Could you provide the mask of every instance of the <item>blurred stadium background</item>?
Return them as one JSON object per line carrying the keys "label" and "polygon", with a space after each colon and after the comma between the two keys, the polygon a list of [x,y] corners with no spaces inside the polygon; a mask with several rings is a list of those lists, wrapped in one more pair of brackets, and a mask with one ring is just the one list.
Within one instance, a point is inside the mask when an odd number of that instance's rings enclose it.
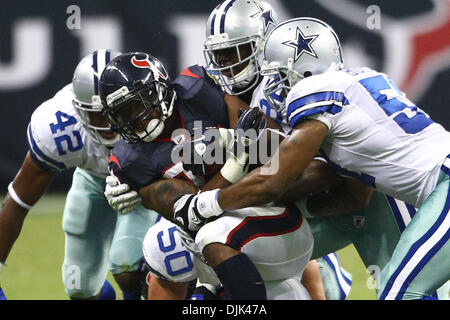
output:
{"label": "blurred stadium background", "polygon": [[[72,73],[79,59],[93,50],[107,48],[122,51],[144,51],[159,57],[174,77],[188,65],[203,62],[202,44],[207,16],[220,1],[216,0],[125,1],[115,0],[77,1],[55,0],[42,1],[2,0],[0,6],[0,148],[0,195],[7,193],[7,185],[14,177],[27,151],[26,128],[33,110],[71,80]],[[346,66],[369,66],[389,74],[404,92],[436,121],[450,129],[450,120],[446,95],[450,81],[450,0],[419,0],[403,1],[381,0],[269,0],[277,11],[280,21],[299,16],[312,16],[328,22],[337,32],[341,41]],[[72,170],[57,175],[47,194],[29,214],[20,238],[13,249],[2,277],[2,285],[10,299],[66,299],[61,279],[61,266],[64,248],[64,236],[60,225],[65,192],[70,188]],[[352,246],[339,252],[343,264],[353,275],[354,285],[349,299],[374,299],[375,293],[366,286],[368,275]],[[69,27],[77,25],[73,17],[80,10],[80,29]],[[373,22],[378,8],[381,14],[379,24]]]}

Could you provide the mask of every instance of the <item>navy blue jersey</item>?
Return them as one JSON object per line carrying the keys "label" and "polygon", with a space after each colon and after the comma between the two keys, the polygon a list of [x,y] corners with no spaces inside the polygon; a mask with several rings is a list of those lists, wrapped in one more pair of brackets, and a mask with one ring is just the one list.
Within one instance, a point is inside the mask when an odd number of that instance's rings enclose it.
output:
{"label": "navy blue jersey", "polygon": [[[141,142],[134,144],[129,144],[122,140],[115,145],[111,153],[109,164],[110,171],[123,183],[127,183],[131,189],[138,191],[142,188],[162,178],[179,178],[190,180],[194,178],[183,170],[181,162],[173,163],[171,155],[172,149],[176,144],[170,138],[157,138],[150,143]],[[202,127],[229,127],[228,109],[224,100],[224,94],[221,89],[207,73],[203,67],[197,65],[186,68],[172,83],[177,94],[177,99],[173,111],[179,113],[181,120],[180,128],[184,128],[190,131],[194,128],[194,121],[202,121]]]}

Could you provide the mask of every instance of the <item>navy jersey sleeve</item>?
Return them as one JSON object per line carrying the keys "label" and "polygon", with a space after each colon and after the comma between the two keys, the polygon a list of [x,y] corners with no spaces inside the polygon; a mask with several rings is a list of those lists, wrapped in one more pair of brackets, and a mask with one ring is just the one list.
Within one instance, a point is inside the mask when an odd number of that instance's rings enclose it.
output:
{"label": "navy jersey sleeve", "polygon": [[118,178],[120,182],[128,184],[132,190],[138,191],[143,187],[149,185],[161,178],[160,169],[151,157],[145,156],[147,154],[144,149],[145,145],[143,144],[136,144],[130,145],[123,141],[119,141],[114,147],[111,152],[108,165],[110,172]]}
{"label": "navy jersey sleeve", "polygon": [[202,66],[196,65],[186,68],[173,82],[173,84],[178,96],[178,100],[182,100],[185,108],[190,108],[192,113],[198,115],[198,119],[207,118],[213,120],[224,127],[229,127],[228,109],[224,97],[225,94],[215,81]]}

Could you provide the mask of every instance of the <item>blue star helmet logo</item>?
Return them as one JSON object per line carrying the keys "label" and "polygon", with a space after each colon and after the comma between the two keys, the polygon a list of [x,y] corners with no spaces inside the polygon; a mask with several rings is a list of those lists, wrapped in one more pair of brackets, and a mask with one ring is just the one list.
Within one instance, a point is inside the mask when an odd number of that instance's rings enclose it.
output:
{"label": "blue star helmet logo", "polygon": [[272,11],[270,10],[268,10],[264,11],[264,8],[259,4],[255,2],[254,3],[257,7],[259,11],[249,17],[261,19],[264,25],[264,34],[265,32],[266,34],[270,24],[272,24],[275,28],[275,23],[274,19],[272,15]]}
{"label": "blue star helmet logo", "polygon": [[310,55],[316,58],[318,58],[315,52],[311,46],[311,44],[318,36],[319,35],[314,35],[306,36],[302,33],[299,27],[297,27],[296,32],[296,39],[283,42],[284,45],[289,46],[295,49],[295,57],[294,62],[296,62],[300,57],[303,53],[309,54]]}

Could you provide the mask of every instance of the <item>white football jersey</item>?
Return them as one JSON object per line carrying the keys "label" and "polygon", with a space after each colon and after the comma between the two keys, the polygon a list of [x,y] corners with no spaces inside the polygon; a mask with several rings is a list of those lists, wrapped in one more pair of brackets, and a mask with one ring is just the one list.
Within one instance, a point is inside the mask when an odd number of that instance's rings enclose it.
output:
{"label": "white football jersey", "polygon": [[315,119],[324,123],[329,130],[322,144],[321,151],[331,165],[340,173],[363,181],[380,191],[418,207],[423,203],[434,189],[437,182],[441,166],[450,151],[450,133],[440,125],[432,121],[428,115],[408,100],[387,75],[365,68],[353,68],[307,77],[296,84],[288,94],[286,115],[288,124],[293,127],[303,119]]}
{"label": "white football jersey", "polygon": [[203,258],[197,249],[193,240],[188,236],[183,236],[183,231],[175,224],[163,218],[159,222],[150,227],[144,239],[142,246],[144,257],[152,272],[156,276],[165,280],[173,282],[188,282],[198,278],[203,283],[208,283],[217,286],[220,282],[212,268],[205,263]]}
{"label": "white football jersey", "polygon": [[107,147],[92,140],[80,121],[72,103],[74,95],[71,83],[56,93],[54,97],[41,104],[33,113],[27,129],[27,138],[30,153],[34,161],[43,168],[55,171],[61,171],[70,168],[79,167],[88,171],[99,177],[105,177],[109,174],[107,166],[109,155],[109,151]]}
{"label": "white football jersey", "polygon": [[259,85],[255,88],[252,95],[252,99],[249,106],[252,108],[255,107],[259,107],[264,114],[279,123],[282,128],[284,133],[289,133],[291,129],[289,125],[286,120],[286,108],[279,112],[275,111],[267,100],[264,94],[263,90],[265,86],[271,79],[270,77],[264,76]]}

